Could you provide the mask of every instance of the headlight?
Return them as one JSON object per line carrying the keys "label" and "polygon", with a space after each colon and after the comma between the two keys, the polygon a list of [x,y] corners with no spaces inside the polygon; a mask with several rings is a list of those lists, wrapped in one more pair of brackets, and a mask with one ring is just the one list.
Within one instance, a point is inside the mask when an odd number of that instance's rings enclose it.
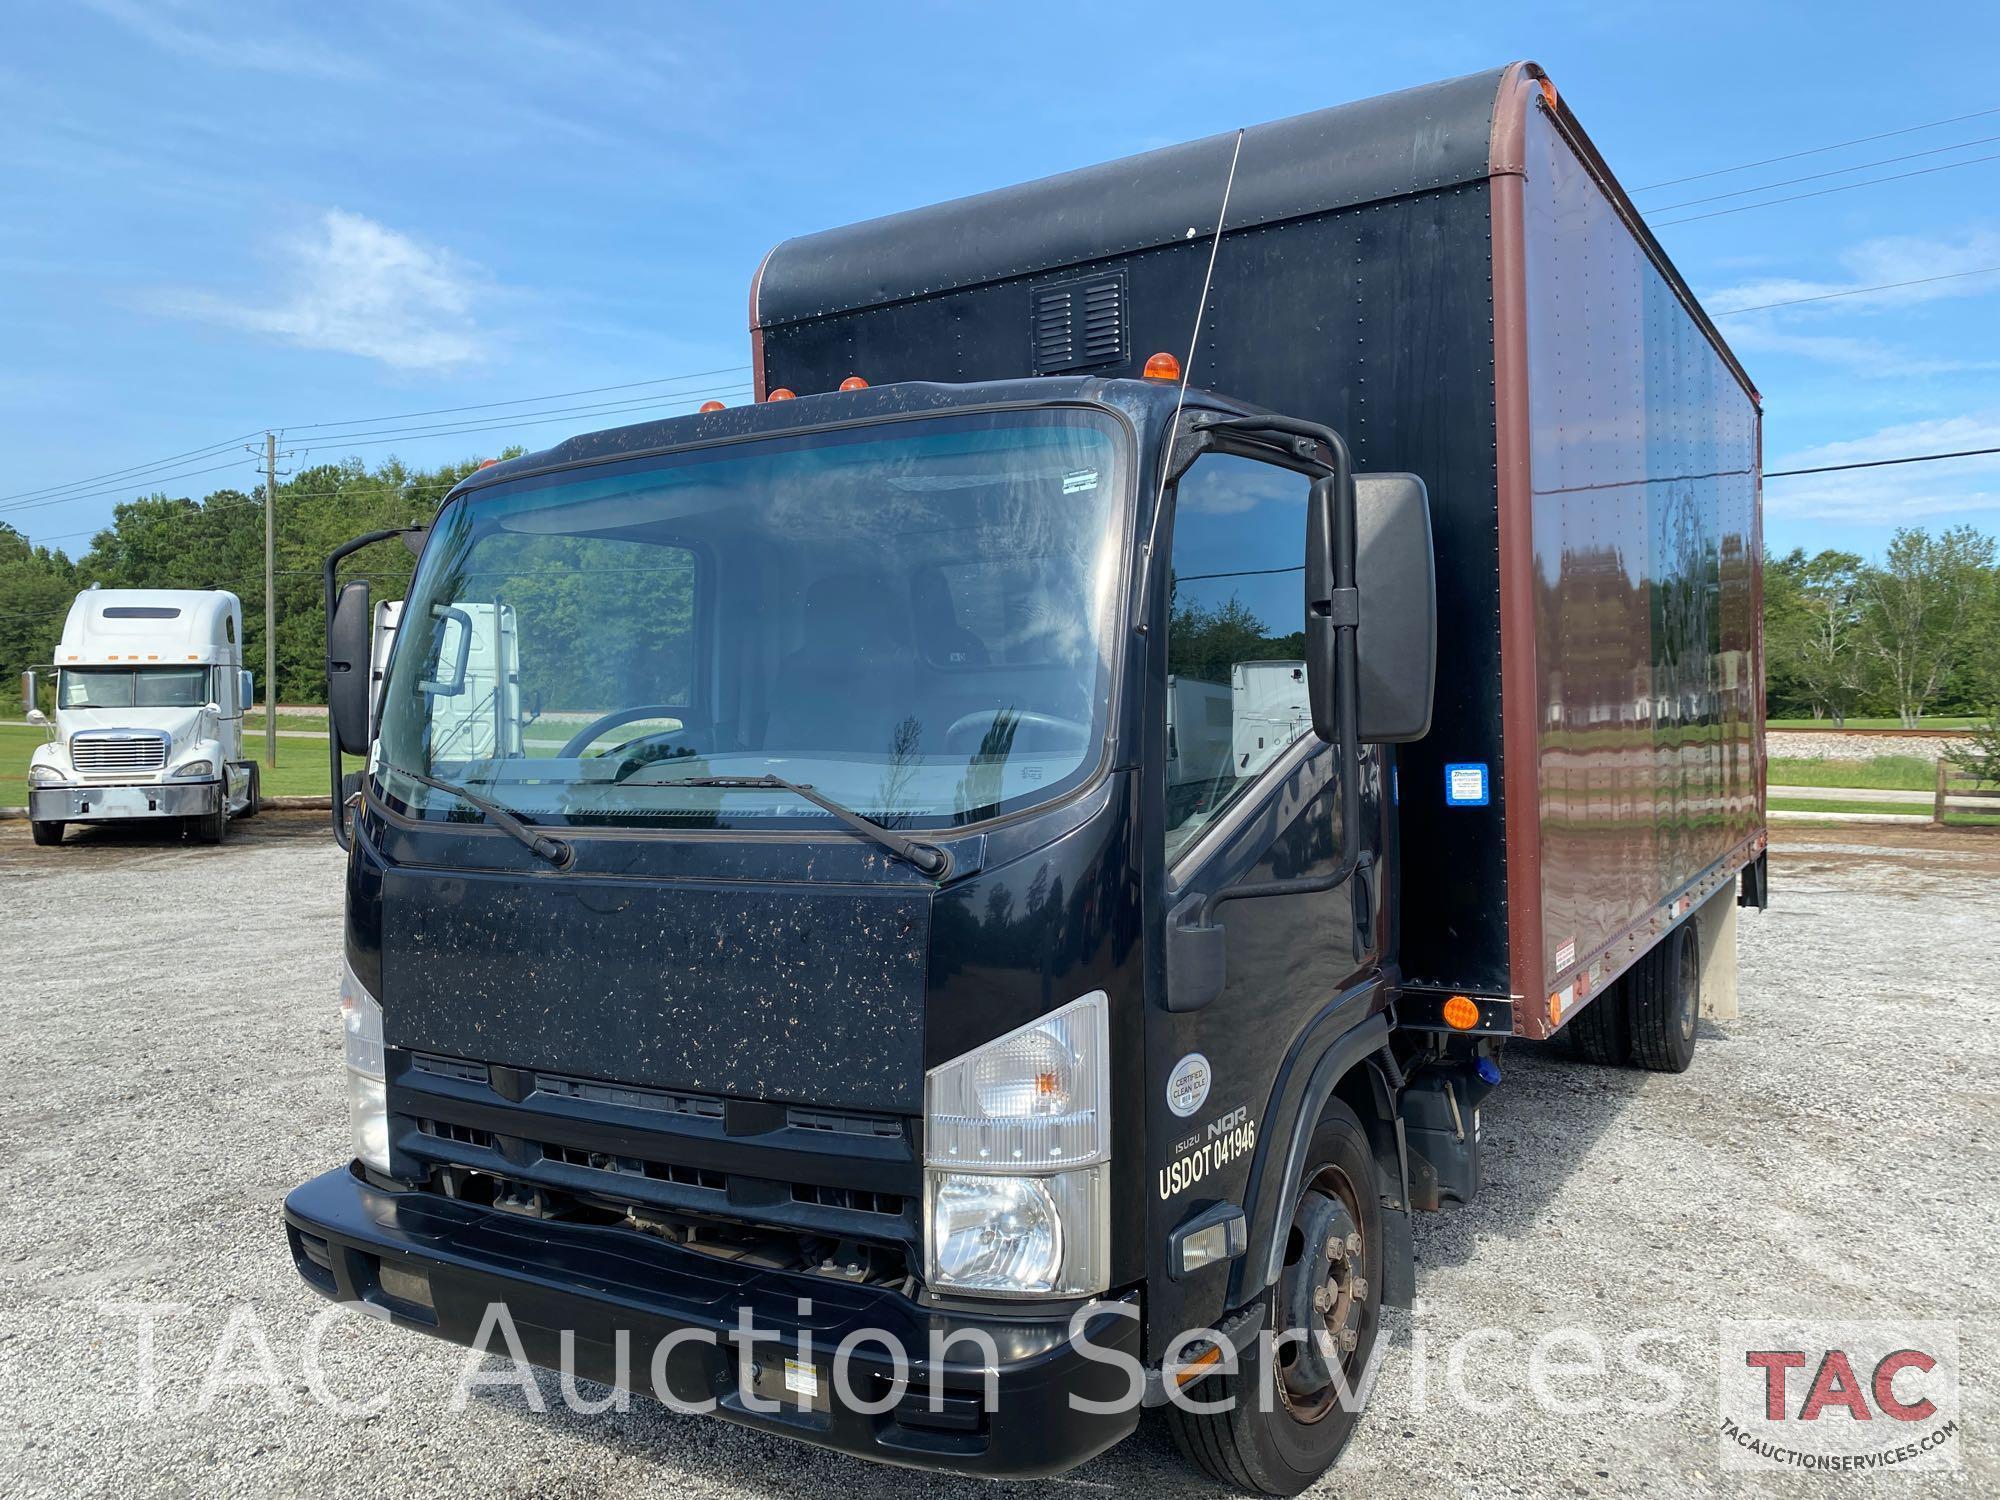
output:
{"label": "headlight", "polygon": [[926,1278],[932,1287],[1001,1296],[1081,1296],[1103,1291],[1108,1284],[1108,1012],[1106,995],[1098,991],[933,1070],[926,1079]]}
{"label": "headlight", "polygon": [[29,772],[29,785],[34,786],[61,785],[67,778],[58,768],[46,765],[33,765]]}
{"label": "headlight", "polygon": [[214,761],[207,759],[198,759],[186,763],[172,771],[170,779],[212,778],[214,774]]}
{"label": "headlight", "polygon": [[366,1164],[386,1174],[390,1170],[382,1010],[375,998],[370,995],[349,966],[343,963],[340,1003],[344,1028],[344,1046],[353,1153]]}

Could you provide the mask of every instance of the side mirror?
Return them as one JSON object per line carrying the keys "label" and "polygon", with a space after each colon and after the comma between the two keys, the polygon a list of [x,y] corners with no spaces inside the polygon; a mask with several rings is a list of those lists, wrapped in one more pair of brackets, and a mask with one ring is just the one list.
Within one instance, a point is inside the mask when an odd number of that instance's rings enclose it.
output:
{"label": "side mirror", "polygon": [[1359,684],[1358,703],[1359,738],[1365,743],[1402,743],[1424,738],[1431,724],[1436,667],[1436,598],[1433,543],[1427,491],[1422,480],[1411,474],[1388,473],[1356,476],[1356,580],[1361,615],[1356,634]]}
{"label": "side mirror", "polygon": [[419,690],[434,697],[458,696],[465,688],[474,633],[473,620],[465,610],[452,606],[438,606],[433,609],[438,626],[433,639],[431,655],[423,677],[418,684]]}
{"label": "side mirror", "polygon": [[49,722],[48,718],[38,706],[32,706],[27,709],[25,716],[26,722],[37,727],[46,727]]}
{"label": "side mirror", "polygon": [[32,712],[37,707],[37,674],[30,668],[22,672],[20,678],[20,694],[24,710]]}
{"label": "side mirror", "polygon": [[254,703],[254,683],[253,674],[246,669],[238,672],[238,710],[246,715],[250,712]]}
{"label": "side mirror", "polygon": [[331,737],[340,754],[363,755],[368,751],[369,719],[369,652],[372,617],[369,584],[353,580],[342,587],[328,627],[327,688]]}
{"label": "side mirror", "polygon": [[205,711],[212,716],[219,716],[222,711],[220,703],[211,699],[205,706]]}

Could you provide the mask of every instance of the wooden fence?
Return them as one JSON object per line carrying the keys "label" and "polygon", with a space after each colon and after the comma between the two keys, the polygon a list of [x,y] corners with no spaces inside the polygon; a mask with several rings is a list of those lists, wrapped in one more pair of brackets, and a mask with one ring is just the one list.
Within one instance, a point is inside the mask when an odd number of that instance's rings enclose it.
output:
{"label": "wooden fence", "polygon": [[[1981,779],[1941,758],[1937,764],[1933,823],[1939,825],[1944,823],[1948,807],[1955,804],[1963,808],[1963,798],[1993,799],[2000,804],[2000,789],[1982,789]],[[1993,808],[1994,813],[2000,813],[2000,805]]]}

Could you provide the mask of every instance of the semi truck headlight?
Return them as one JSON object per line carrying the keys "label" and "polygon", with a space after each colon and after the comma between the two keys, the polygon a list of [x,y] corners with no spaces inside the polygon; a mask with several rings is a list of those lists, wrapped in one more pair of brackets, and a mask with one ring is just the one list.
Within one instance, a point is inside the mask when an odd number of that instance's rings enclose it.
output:
{"label": "semi truck headlight", "polygon": [[211,778],[214,774],[214,762],[208,759],[200,759],[186,762],[171,773],[171,779]]}
{"label": "semi truck headlight", "polygon": [[44,786],[62,784],[66,779],[63,773],[55,767],[44,765],[34,765],[29,770],[29,785],[34,786]]}
{"label": "semi truck headlight", "polygon": [[935,1288],[1010,1297],[1091,1295],[1108,1286],[1108,998],[1097,991],[929,1072],[926,1081],[926,1280]]}
{"label": "semi truck headlight", "polygon": [[356,1158],[385,1174],[390,1170],[382,1007],[368,991],[349,966],[343,962],[340,1002],[344,1031],[344,1046],[352,1144]]}

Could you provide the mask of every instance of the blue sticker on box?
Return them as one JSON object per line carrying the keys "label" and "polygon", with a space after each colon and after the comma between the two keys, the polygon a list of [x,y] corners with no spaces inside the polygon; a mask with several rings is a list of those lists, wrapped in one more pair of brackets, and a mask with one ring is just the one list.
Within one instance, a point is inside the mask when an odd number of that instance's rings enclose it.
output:
{"label": "blue sticker on box", "polygon": [[1448,806],[1486,806],[1490,804],[1488,766],[1484,763],[1449,763],[1445,766],[1446,800]]}

